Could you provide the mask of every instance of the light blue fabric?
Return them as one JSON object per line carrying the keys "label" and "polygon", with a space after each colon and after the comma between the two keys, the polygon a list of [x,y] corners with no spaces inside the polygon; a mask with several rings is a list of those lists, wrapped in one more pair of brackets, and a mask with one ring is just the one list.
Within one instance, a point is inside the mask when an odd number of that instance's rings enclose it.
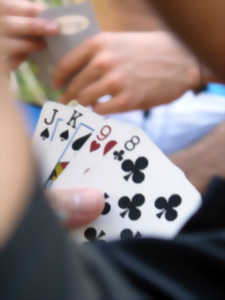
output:
{"label": "light blue fabric", "polygon": [[[149,137],[167,154],[170,154],[180,150],[196,142],[225,120],[225,97],[215,95],[207,92],[196,95],[191,92],[187,92],[183,97],[168,105],[163,105],[152,109],[150,117],[146,120],[144,120],[142,111],[137,111],[123,114],[113,115],[112,117],[121,121],[128,122],[144,129]],[[33,133],[40,114],[40,108],[38,107],[27,104],[20,104],[28,127],[31,134]]]}
{"label": "light blue fabric", "polygon": [[26,126],[28,130],[31,135],[33,134],[38,121],[40,115],[41,109],[40,107],[28,104],[22,103],[24,102],[19,102],[19,106],[20,108],[25,121]]}
{"label": "light blue fabric", "polygon": [[130,122],[140,127],[144,128],[148,136],[161,148],[164,153],[169,154],[176,152],[196,142],[225,120],[225,97],[209,94],[211,93],[203,93],[196,95],[192,92],[187,92],[184,96],[172,103],[167,105],[163,105],[152,109],[152,111],[149,119],[144,122],[143,119],[143,112],[138,111],[136,112],[116,115],[115,118],[121,121]]}
{"label": "light blue fabric", "polygon": [[216,95],[220,95],[225,97],[225,85],[219,84],[209,84],[207,88],[207,90],[208,92]]}

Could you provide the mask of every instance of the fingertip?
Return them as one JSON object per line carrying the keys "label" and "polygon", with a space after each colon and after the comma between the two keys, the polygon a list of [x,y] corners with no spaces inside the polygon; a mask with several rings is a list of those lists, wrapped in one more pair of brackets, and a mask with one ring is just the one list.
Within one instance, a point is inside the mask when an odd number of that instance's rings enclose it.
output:
{"label": "fingertip", "polygon": [[74,195],[73,202],[75,209],[73,214],[71,214],[71,217],[67,225],[70,228],[76,228],[80,226],[89,224],[97,218],[103,212],[105,204],[104,197],[103,192],[102,194],[99,190],[92,188],[84,188],[79,191],[79,193],[76,192],[78,191],[74,191]]}
{"label": "fingertip", "polygon": [[47,9],[47,5],[43,3],[33,3],[33,6],[36,11],[40,13],[41,12]]}
{"label": "fingertip", "polygon": [[93,106],[93,108],[94,112],[98,114],[103,115],[109,114],[109,113],[104,107],[103,108],[101,104]]}
{"label": "fingertip", "polygon": [[57,190],[48,191],[47,194],[49,198],[51,205],[60,219],[64,226],[70,229],[74,229],[90,223],[93,221],[103,212],[105,204],[104,197],[103,193],[97,189],[93,188],[79,188],[75,189]]}
{"label": "fingertip", "polygon": [[50,22],[46,22],[45,27],[48,35],[56,35],[60,33],[60,26],[56,21],[52,21]]}
{"label": "fingertip", "polygon": [[62,87],[64,83],[64,80],[62,76],[63,71],[62,73],[61,68],[62,70],[61,65],[59,61],[56,65],[55,70],[54,68],[53,76],[52,80],[54,85],[56,88],[60,88]]}
{"label": "fingertip", "polygon": [[64,82],[56,72],[57,72],[59,71],[54,71],[52,81],[55,88],[59,89],[63,87],[64,83]]}
{"label": "fingertip", "polygon": [[73,93],[69,91],[71,90],[68,88],[67,87],[66,92],[65,90],[59,101],[64,104],[66,104],[71,101],[75,99],[76,97],[77,96]]}
{"label": "fingertip", "polygon": [[60,96],[59,102],[63,104],[67,104],[69,101],[70,100],[66,100],[68,99],[64,96],[62,96],[61,98]]}
{"label": "fingertip", "polygon": [[27,6],[27,16],[33,17],[37,16],[42,12],[47,9],[47,6],[43,3],[29,3],[28,2],[29,6]]}
{"label": "fingertip", "polygon": [[34,1],[34,4],[38,7],[40,8],[38,9],[44,10],[48,9],[48,5],[46,3],[42,2],[35,3]]}
{"label": "fingertip", "polygon": [[90,212],[94,213],[92,214],[96,216],[97,216],[101,214],[104,208],[105,201],[104,198],[104,194],[99,190],[95,188],[86,188],[82,190],[85,195],[86,200],[87,198],[90,199]]}

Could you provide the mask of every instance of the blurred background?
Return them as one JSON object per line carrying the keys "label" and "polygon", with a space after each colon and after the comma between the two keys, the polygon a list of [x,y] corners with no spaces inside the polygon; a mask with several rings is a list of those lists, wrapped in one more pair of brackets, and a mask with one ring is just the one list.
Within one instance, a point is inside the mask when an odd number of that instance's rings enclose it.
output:
{"label": "blurred background", "polygon": [[[220,99],[214,100],[215,105],[210,100],[200,96],[196,97],[190,93],[184,96],[180,101],[153,109],[150,115],[148,111],[143,118],[143,112],[137,111],[113,116],[118,119],[133,123],[137,126],[142,127],[153,141],[166,153],[172,153],[181,149],[195,142],[225,119],[225,102]],[[147,10],[146,1],[136,0],[91,0],[102,31],[147,31],[162,30],[164,26],[153,9],[149,18],[149,6]],[[61,91],[55,90],[41,82],[38,75],[38,67],[29,61],[27,61],[20,66],[18,70],[12,74],[12,89],[19,102],[31,135],[37,123],[42,105],[48,100],[57,101]],[[225,97],[225,86],[214,83],[204,87],[204,95],[215,95]],[[81,2],[84,0],[34,0],[33,2],[45,3],[48,6],[58,6]],[[212,110],[219,104],[219,109]],[[193,110],[187,109],[192,106]]]}

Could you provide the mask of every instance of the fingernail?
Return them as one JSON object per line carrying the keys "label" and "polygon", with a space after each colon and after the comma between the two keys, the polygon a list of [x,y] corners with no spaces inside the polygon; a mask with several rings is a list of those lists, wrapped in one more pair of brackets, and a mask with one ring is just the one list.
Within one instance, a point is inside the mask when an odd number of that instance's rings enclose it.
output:
{"label": "fingernail", "polygon": [[35,8],[38,10],[42,11],[48,8],[47,7],[44,3],[34,3]]}
{"label": "fingernail", "polygon": [[96,209],[99,205],[99,193],[97,193],[94,191],[93,190],[90,194],[90,191],[82,190],[81,191],[76,193],[73,197],[71,204],[71,208],[74,210],[74,214],[80,217],[85,216],[89,215],[94,213],[92,212],[96,212]]}
{"label": "fingernail", "polygon": [[53,21],[54,22],[50,22],[46,24],[46,29],[51,33],[57,33],[59,30],[59,24],[57,22]]}
{"label": "fingernail", "polygon": [[60,103],[65,104],[66,104],[66,98],[62,96],[59,100]]}
{"label": "fingernail", "polygon": [[40,3],[33,3],[32,6],[33,4],[33,8],[35,15],[36,15],[40,13],[46,9],[48,7],[44,4]]}

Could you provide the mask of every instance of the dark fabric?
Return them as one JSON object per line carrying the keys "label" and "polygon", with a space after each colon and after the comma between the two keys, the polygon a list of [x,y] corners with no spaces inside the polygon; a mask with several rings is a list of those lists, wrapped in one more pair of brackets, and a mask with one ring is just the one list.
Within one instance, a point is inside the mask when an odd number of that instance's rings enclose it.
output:
{"label": "dark fabric", "polygon": [[61,229],[38,188],[35,192],[32,202],[22,223],[8,245],[0,255],[0,299],[9,300],[108,300],[165,299],[225,299],[225,217],[225,181],[217,178],[212,182],[204,199],[202,207],[184,228],[180,234],[172,241],[165,240],[147,239],[123,242],[117,242],[80,247],[73,244]]}
{"label": "dark fabric", "polygon": [[108,300],[115,300],[122,299],[126,300],[137,299],[141,299],[132,288],[128,288],[128,284],[116,268],[111,266],[94,248],[85,247],[85,250],[81,247],[76,246],[62,229],[57,219],[48,206],[47,202],[40,188],[37,187],[32,198],[31,204],[27,211],[23,221],[7,246],[0,255],[0,300],[11,300]]}

